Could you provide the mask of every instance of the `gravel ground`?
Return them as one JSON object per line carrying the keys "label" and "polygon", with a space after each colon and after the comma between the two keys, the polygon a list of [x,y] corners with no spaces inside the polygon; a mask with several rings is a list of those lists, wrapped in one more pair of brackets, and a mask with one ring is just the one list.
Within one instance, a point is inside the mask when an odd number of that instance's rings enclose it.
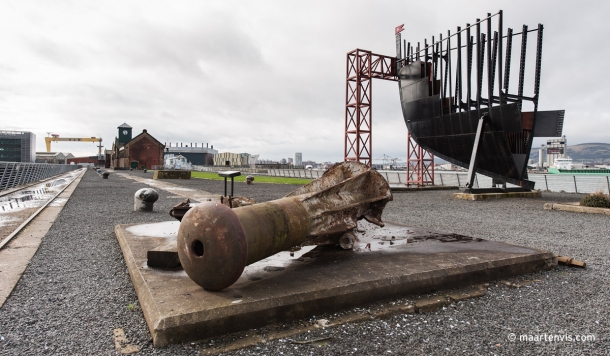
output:
{"label": "gravel ground", "polygon": [[[388,318],[321,329],[229,353],[235,355],[361,354],[366,355],[417,354],[577,354],[610,354],[608,308],[610,299],[609,252],[610,218],[606,216],[542,210],[544,202],[566,202],[578,200],[581,196],[572,194],[545,193],[542,199],[510,199],[478,202],[454,200],[451,191],[394,193],[394,200],[385,208],[384,219],[407,224],[544,249],[586,261],[587,270],[564,267],[521,277],[526,280],[539,280],[529,286],[516,289],[493,283],[484,297],[457,303],[432,313],[399,315]],[[153,213],[133,213],[133,193],[146,185],[111,174],[110,180],[103,180],[90,169],[86,174],[47,235],[14,291],[0,311],[0,355],[50,354],[115,354],[112,329],[123,328],[130,343],[139,346],[142,354],[197,355],[204,345],[194,343],[154,349],[141,310],[127,308],[137,299],[113,230],[116,224],[172,220],[166,212],[181,200],[162,190]],[[251,197],[260,202],[281,197],[297,187],[285,185],[257,184],[235,183],[235,194]],[[192,179],[171,182],[217,194],[223,193],[223,182]],[[521,334],[544,339],[544,334],[570,337],[575,341],[518,341]],[[313,339],[331,337],[322,343],[294,344],[292,340]],[[320,318],[333,319],[334,315],[322,315],[296,323],[309,324]],[[582,342],[574,340],[581,335],[594,335],[595,341]],[[125,171],[130,174],[151,177],[151,173]],[[516,335],[517,341],[508,341],[511,333]]]}

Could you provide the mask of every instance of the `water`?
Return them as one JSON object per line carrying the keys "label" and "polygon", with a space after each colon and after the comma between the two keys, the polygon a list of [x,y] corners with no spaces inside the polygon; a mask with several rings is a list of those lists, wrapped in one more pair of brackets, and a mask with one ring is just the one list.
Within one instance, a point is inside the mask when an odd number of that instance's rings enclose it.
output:
{"label": "water", "polygon": [[23,191],[8,195],[0,198],[0,213],[4,212],[8,212],[41,206],[44,202],[53,196],[45,186],[36,189]]}
{"label": "water", "polygon": [[70,183],[70,180],[63,178],[59,178],[54,180],[29,187],[25,190],[17,191],[13,193],[0,197],[0,214],[7,213],[30,208],[36,208],[41,206],[54,196],[59,191],[66,185]]}
{"label": "water", "polygon": [[[602,192],[608,195],[608,175],[566,174],[529,174],[529,180],[535,182],[535,189],[554,192],[583,193],[589,193]],[[463,187],[466,181],[467,176],[467,172],[435,172],[435,184],[437,185],[457,185],[459,179],[459,185]],[[476,178],[475,185],[482,188],[491,187],[491,178],[477,174]],[[513,185],[507,184],[508,187],[516,187]],[[442,177],[442,184],[441,183],[441,175]]]}

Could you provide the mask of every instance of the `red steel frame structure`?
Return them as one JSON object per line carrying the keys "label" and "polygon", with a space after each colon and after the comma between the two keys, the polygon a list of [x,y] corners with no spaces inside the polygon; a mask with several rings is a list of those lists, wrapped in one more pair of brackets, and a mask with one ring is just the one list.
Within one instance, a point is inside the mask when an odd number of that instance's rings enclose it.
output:
{"label": "red steel frame structure", "polygon": [[434,185],[434,156],[430,153],[424,150],[412,139],[410,132],[408,132],[407,143],[407,174],[406,185],[416,185],[420,186],[429,185]]}
{"label": "red steel frame structure", "polygon": [[[359,161],[372,167],[372,79],[380,79],[394,81],[398,81],[397,72],[397,59],[394,57],[376,54],[368,50],[356,49],[347,53],[345,129],[344,144],[344,161]],[[434,184],[433,156],[422,149],[411,139],[409,134],[407,148],[407,185],[423,185]]]}
{"label": "red steel frame structure", "polygon": [[386,80],[397,81],[396,70],[396,58],[382,55],[375,54],[370,51],[359,49],[355,49],[347,54],[346,93],[345,127],[344,148],[344,161],[359,161],[370,166],[372,165],[372,79],[376,78]]}

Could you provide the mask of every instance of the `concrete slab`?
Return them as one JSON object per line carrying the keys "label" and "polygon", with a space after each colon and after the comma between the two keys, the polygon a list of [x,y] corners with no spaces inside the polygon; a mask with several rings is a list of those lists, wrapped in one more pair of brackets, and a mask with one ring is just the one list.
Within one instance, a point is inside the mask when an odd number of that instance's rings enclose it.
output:
{"label": "concrete slab", "polygon": [[558,259],[549,252],[458,235],[388,223],[383,229],[367,223],[359,223],[359,238],[354,251],[346,251],[334,246],[304,247],[292,256],[290,252],[283,252],[248,266],[238,281],[227,289],[215,292],[206,291],[191,281],[182,269],[154,269],[147,266],[147,251],[166,244],[176,237],[179,222],[151,224],[117,225],[115,231],[122,250],[155,346],[159,346],[208,338],[288,320],[305,317],[391,298],[452,288],[533,272],[555,266]]}
{"label": "concrete slab", "polygon": [[453,195],[455,199],[472,200],[487,200],[492,199],[515,198],[535,198],[542,197],[541,191],[533,191],[529,192],[519,192],[497,193],[481,193],[477,194],[465,193],[454,193]]}
{"label": "concrete slab", "polygon": [[601,214],[610,215],[610,209],[606,208],[601,208],[581,206],[579,202],[575,202],[573,203],[545,203],[544,208],[546,210],[555,210],[585,213]]}

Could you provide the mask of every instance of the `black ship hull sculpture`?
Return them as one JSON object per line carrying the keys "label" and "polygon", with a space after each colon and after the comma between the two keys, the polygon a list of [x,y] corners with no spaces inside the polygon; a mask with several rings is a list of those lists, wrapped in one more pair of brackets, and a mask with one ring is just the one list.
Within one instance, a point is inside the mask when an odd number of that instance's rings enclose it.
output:
{"label": "black ship hull sculpture", "polygon": [[[414,50],[411,43],[402,45],[399,31],[402,27],[397,28],[397,67],[403,116],[412,138],[425,150],[451,163],[469,169],[466,191],[484,192],[473,188],[475,172],[492,178],[493,187],[484,191],[507,191],[506,183],[517,185],[511,190],[532,190],[535,182],[528,180],[527,165],[534,137],[558,137],[562,135],[564,111],[538,111],[540,80],[543,26],[539,24],[536,30],[529,30],[525,25],[519,34],[510,29],[503,35],[502,10],[462,29],[458,27],[455,33],[448,32],[445,38],[441,35],[429,44],[426,39],[421,49],[419,42]],[[528,34],[537,34],[535,45],[535,65],[527,72],[529,81],[533,83],[533,93],[525,95]],[[513,42],[520,44],[521,49],[519,57],[512,58]],[[511,62],[519,62],[519,71],[511,71]],[[519,78],[511,81],[511,74],[516,74]],[[492,32],[492,20],[496,29]],[[525,112],[524,104],[530,107]]]}

